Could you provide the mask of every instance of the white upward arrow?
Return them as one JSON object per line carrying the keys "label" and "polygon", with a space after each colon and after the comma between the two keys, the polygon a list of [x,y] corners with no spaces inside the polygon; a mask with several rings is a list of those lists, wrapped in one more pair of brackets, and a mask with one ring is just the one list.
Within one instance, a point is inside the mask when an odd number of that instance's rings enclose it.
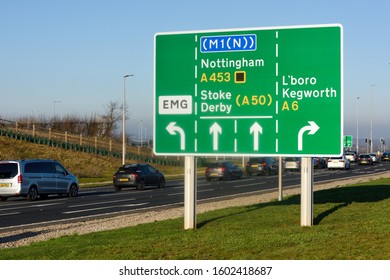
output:
{"label": "white upward arrow", "polygon": [[302,151],[303,147],[303,136],[304,132],[309,131],[308,135],[309,134],[312,135],[316,133],[320,127],[313,121],[308,121],[309,125],[301,128],[298,134],[298,151]]}
{"label": "white upward arrow", "polygon": [[262,128],[256,121],[250,128],[250,134],[254,134],[253,137],[254,137],[253,146],[253,147],[256,152],[259,148],[259,134],[262,134]]}
{"label": "white upward arrow", "polygon": [[180,135],[180,148],[181,150],[185,150],[185,135],[184,131],[181,127],[177,126],[176,127],[176,122],[171,122],[166,128],[167,131],[172,135],[176,135],[176,133],[177,131]]}
{"label": "white upward arrow", "polygon": [[218,150],[218,134],[222,134],[222,128],[215,122],[210,128],[210,134],[213,134],[213,150]]}

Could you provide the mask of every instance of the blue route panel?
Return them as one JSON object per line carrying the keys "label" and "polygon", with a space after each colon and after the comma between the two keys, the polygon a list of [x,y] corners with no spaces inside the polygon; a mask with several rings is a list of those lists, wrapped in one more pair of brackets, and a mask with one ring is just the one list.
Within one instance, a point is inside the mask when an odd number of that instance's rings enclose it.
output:
{"label": "blue route panel", "polygon": [[200,47],[202,53],[218,52],[224,52],[247,51],[255,51],[257,46],[256,38],[256,34],[250,34],[246,35],[234,35],[212,36],[207,36],[201,37]]}

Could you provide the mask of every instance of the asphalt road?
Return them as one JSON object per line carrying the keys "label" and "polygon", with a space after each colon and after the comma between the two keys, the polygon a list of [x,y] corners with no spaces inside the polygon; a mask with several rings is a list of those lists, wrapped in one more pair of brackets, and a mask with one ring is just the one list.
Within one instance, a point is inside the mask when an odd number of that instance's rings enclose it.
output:
{"label": "asphalt road", "polygon": [[[100,217],[112,216],[162,207],[170,207],[184,204],[184,180],[172,180],[167,182],[166,187],[162,189],[151,187],[139,192],[134,188],[125,189],[116,193],[113,186],[81,189],[78,197],[72,198],[57,196],[50,196],[46,199],[30,202],[23,198],[11,198],[4,202],[0,202],[0,232],[23,227],[31,227],[53,223],[75,221]],[[278,175],[270,176],[245,176],[240,179],[228,181],[213,180],[208,182],[202,177],[198,177],[197,190],[198,203],[215,199],[222,199],[229,196],[248,195],[256,193],[276,190],[278,186]],[[390,163],[379,163],[373,166],[359,166],[353,164],[350,170],[338,170],[316,169],[314,173],[314,182],[332,181],[390,170]],[[283,177],[283,188],[300,185],[300,172],[284,172]]]}

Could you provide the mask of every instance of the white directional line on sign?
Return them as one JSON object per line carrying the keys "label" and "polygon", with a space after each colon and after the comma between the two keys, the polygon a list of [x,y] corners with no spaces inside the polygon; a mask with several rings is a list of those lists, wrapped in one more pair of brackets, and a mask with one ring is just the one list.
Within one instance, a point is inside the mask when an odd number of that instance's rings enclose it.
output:
{"label": "white directional line on sign", "polygon": [[210,128],[210,134],[214,135],[213,136],[213,150],[218,150],[218,134],[222,134],[222,130],[221,126],[217,123],[215,122]]}
{"label": "white directional line on sign", "polygon": [[185,135],[184,131],[181,127],[177,126],[176,127],[176,122],[171,122],[166,128],[167,131],[172,135],[176,135],[176,133],[177,131],[180,135],[180,148],[181,150],[185,150]]}
{"label": "white directional line on sign", "polygon": [[253,144],[253,149],[257,151],[259,148],[259,134],[262,134],[263,130],[261,126],[256,122],[250,127],[250,134],[253,134],[254,139]]}
{"label": "white directional line on sign", "polygon": [[319,129],[320,127],[313,121],[308,121],[309,125],[301,128],[298,134],[298,151],[302,151],[303,149],[303,135],[306,131],[310,131],[309,132],[308,134],[312,135],[316,133]]}
{"label": "white directional line on sign", "polygon": [[200,116],[200,119],[271,119],[274,117],[272,116]]}

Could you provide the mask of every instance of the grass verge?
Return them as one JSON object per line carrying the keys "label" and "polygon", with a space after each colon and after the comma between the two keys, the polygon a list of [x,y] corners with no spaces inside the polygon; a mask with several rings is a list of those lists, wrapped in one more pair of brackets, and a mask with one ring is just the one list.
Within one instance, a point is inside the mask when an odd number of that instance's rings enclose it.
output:
{"label": "grass verge", "polygon": [[286,198],[281,202],[262,203],[244,207],[236,207],[199,214],[197,218],[198,224],[196,230],[183,230],[183,218],[138,225],[131,227],[82,235],[73,235],[36,243],[23,247],[0,250],[0,259],[78,260],[137,259],[153,260],[166,259],[194,259],[198,260],[209,259],[223,260],[230,259],[258,259],[307,260],[350,259],[390,259],[390,179],[379,179],[367,183],[317,191],[314,195],[314,227],[300,227],[300,196],[296,195]]}
{"label": "grass verge", "polygon": [[[4,137],[0,137],[0,160],[24,159],[29,158],[48,158],[58,160],[72,173],[77,177],[81,186],[88,186],[101,185],[100,182],[108,182],[112,181],[112,177],[115,172],[122,163],[121,159],[70,150],[66,150],[59,148],[36,144]],[[184,168],[182,167],[166,166],[155,164],[154,167],[161,170],[165,175],[169,176],[179,174],[183,174]],[[126,163],[131,163],[136,162],[131,160],[126,160]]]}

